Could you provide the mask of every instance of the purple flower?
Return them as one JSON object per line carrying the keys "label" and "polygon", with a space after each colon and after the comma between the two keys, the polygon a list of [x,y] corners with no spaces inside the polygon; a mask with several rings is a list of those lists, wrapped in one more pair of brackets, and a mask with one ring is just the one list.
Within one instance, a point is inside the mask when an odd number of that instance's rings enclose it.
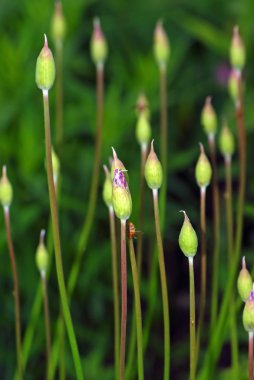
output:
{"label": "purple flower", "polygon": [[118,169],[115,169],[114,174],[113,182],[113,186],[120,187],[124,189],[127,189],[128,187],[126,179],[123,171]]}

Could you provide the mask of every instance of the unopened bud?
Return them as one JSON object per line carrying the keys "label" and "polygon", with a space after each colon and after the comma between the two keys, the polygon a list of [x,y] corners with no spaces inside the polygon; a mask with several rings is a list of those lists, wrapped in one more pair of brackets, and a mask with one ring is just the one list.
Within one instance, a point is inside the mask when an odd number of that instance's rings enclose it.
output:
{"label": "unopened bud", "polygon": [[94,27],[92,36],[91,41],[91,55],[93,60],[96,65],[103,65],[107,57],[108,51],[107,43],[103,32],[101,28],[100,21],[97,17],[94,21]]}
{"label": "unopened bud", "polygon": [[2,172],[2,176],[0,180],[0,200],[3,207],[10,207],[11,203],[12,203],[13,193],[12,186],[7,176],[7,171],[6,166],[3,166]]}
{"label": "unopened bud", "polygon": [[239,98],[239,74],[236,69],[232,69],[229,76],[228,81],[228,88],[230,96],[235,103]]}
{"label": "unopened bud", "polygon": [[112,198],[114,211],[117,217],[122,220],[126,220],[130,217],[132,210],[132,201],[129,189],[127,180],[126,180],[124,172],[121,170],[116,169],[114,173],[112,196]]}
{"label": "unopened bud", "polygon": [[205,131],[208,135],[211,134],[215,134],[217,130],[217,117],[211,102],[211,97],[207,97],[205,101],[205,104],[202,110],[201,117],[201,123],[203,126]]}
{"label": "unopened bud", "polygon": [[104,170],[105,174],[105,179],[103,187],[103,199],[107,207],[111,207],[112,205],[112,182],[110,174],[106,165],[103,165]]}
{"label": "unopened bud", "polygon": [[40,241],[36,251],[36,264],[39,271],[42,275],[45,275],[47,271],[48,265],[48,253],[44,243],[45,230],[42,230],[40,234]]}
{"label": "unopened bud", "polygon": [[233,68],[241,70],[244,67],[246,59],[246,54],[244,45],[241,37],[239,33],[239,29],[236,25],[233,30],[233,34],[231,42],[230,51],[230,62]]}
{"label": "unopened bud", "polygon": [[253,333],[254,331],[254,290],[251,290],[248,298],[245,304],[245,306],[243,312],[243,323],[245,330],[249,333]]}
{"label": "unopened bud", "polygon": [[206,187],[210,184],[212,173],[212,168],[210,163],[204,151],[203,145],[200,142],[200,155],[196,165],[195,172],[196,179],[198,186],[202,187]]}
{"label": "unopened bud", "polygon": [[158,21],[155,28],[154,35],[154,52],[155,58],[159,65],[163,65],[163,66],[167,63],[170,53],[170,46],[169,42],[168,37],[164,29],[162,21]]}
{"label": "unopened bud", "polygon": [[246,302],[250,294],[250,292],[252,289],[252,279],[250,274],[246,267],[245,257],[243,257],[242,262],[242,268],[239,274],[237,282],[237,286],[239,294],[241,298],[244,302]]}
{"label": "unopened bud", "polygon": [[185,211],[181,211],[184,213],[184,222],[179,235],[179,244],[180,248],[186,257],[193,257],[196,255],[198,246],[198,241],[196,233],[190,222],[190,221]]}
{"label": "unopened bud", "polygon": [[49,90],[52,86],[54,82],[55,78],[55,65],[53,56],[51,50],[49,49],[46,35],[44,35],[45,38],[44,45],[37,59],[36,68],[36,73],[35,78],[37,86],[42,90]]}
{"label": "unopened bud", "polygon": [[145,177],[148,187],[153,190],[159,189],[161,187],[163,179],[163,173],[161,164],[154,150],[154,145],[153,147],[154,140],[152,140],[151,145],[151,149],[146,161],[145,168]]}
{"label": "unopened bud", "polygon": [[139,114],[136,127],[136,136],[138,141],[140,145],[146,145],[149,143],[151,136],[151,127],[147,117],[145,111],[144,111]]}
{"label": "unopened bud", "polygon": [[235,150],[235,144],[234,137],[231,130],[228,126],[226,122],[224,121],[223,127],[222,127],[219,140],[219,144],[221,153],[223,156],[231,156],[234,154]]}
{"label": "unopened bud", "polygon": [[59,0],[57,0],[55,3],[55,9],[52,21],[52,36],[56,44],[61,43],[62,43],[66,33],[66,23],[62,10],[62,2]]}
{"label": "unopened bud", "polygon": [[115,172],[116,168],[117,169],[123,172],[128,183],[129,181],[128,174],[126,169],[124,165],[120,159],[118,157],[114,148],[112,146],[113,156],[113,160],[111,166],[111,178],[113,181]]}

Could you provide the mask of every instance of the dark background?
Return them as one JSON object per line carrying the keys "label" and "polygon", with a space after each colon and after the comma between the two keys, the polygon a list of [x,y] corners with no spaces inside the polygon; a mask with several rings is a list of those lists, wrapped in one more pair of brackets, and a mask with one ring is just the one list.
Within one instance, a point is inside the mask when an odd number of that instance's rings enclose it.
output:
{"label": "dark background", "polygon": [[[60,155],[62,179],[62,192],[59,206],[65,273],[67,278],[86,213],[94,152],[94,139],[96,120],[95,68],[91,60],[89,47],[93,18],[99,15],[109,46],[109,56],[105,66],[105,102],[102,161],[107,163],[113,145],[128,170],[133,203],[132,221],[136,224],[139,181],[139,147],[135,138],[135,103],[140,91],[145,91],[150,103],[152,134],[155,139],[155,148],[159,150],[160,106],[158,69],[153,56],[153,32],[157,19],[162,18],[171,42],[172,51],[168,68],[168,117],[169,139],[167,208],[164,241],[171,313],[172,347],[172,379],[184,379],[188,377],[189,333],[188,310],[188,264],[178,247],[178,236],[182,222],[182,215],[177,211],[185,209],[198,233],[199,219],[199,191],[194,179],[194,167],[199,154],[198,142],[202,141],[207,149],[207,142],[200,123],[200,112],[206,96],[211,94],[219,119],[226,117],[235,132],[234,108],[227,91],[228,53],[233,25],[238,24],[247,49],[247,63],[245,71],[245,115],[248,144],[248,173],[243,246],[249,267],[253,264],[253,179],[252,175],[254,116],[253,70],[254,64],[254,7],[253,0],[232,1],[204,0],[187,1],[136,0],[76,1],[64,0],[63,7],[67,25],[67,33],[64,45],[64,144]],[[14,192],[11,219],[21,289],[22,331],[26,329],[39,279],[34,257],[40,230],[48,225],[49,209],[44,157],[44,140],[42,96],[35,84],[35,63],[43,44],[43,33],[48,33],[49,45],[53,48],[50,27],[54,5],[53,1],[23,0],[16,1],[0,0],[0,165],[6,164]],[[107,210],[100,196],[104,177],[101,170],[99,194],[93,227],[73,298],[71,311],[83,361],[85,379],[113,379],[113,317],[110,246]],[[0,220],[0,374],[3,379],[12,379],[16,362],[13,315],[12,280],[2,214]],[[162,378],[163,360],[163,327],[159,285],[157,302],[148,349],[145,358],[146,380]],[[33,341],[25,379],[43,379],[45,366],[43,313],[41,312]],[[147,293],[147,270],[154,234],[151,194],[146,188],[146,217],[144,229],[144,281],[141,286],[143,295]],[[219,282],[221,296],[226,283],[227,259],[223,196],[224,186],[223,159],[218,157],[222,208],[220,277]],[[53,328],[59,311],[59,298],[55,270],[53,269],[49,281],[50,308]],[[211,271],[212,237],[212,196],[209,187],[207,204],[208,212],[208,270]],[[229,346],[225,344],[218,370],[218,378],[228,378],[227,369],[230,364]],[[238,330],[241,342],[241,362],[245,368],[247,354],[247,336],[242,326],[240,312]],[[50,102],[53,140],[55,121],[55,86],[50,92]],[[67,344],[66,365],[69,379],[75,379],[71,354]],[[238,183],[238,157],[233,159],[234,191]],[[199,294],[199,257],[195,259],[196,268],[197,298]],[[131,277],[129,281],[129,309],[131,314],[133,295]],[[209,309],[206,316],[208,333]],[[145,316],[146,307],[145,302],[142,308]]]}

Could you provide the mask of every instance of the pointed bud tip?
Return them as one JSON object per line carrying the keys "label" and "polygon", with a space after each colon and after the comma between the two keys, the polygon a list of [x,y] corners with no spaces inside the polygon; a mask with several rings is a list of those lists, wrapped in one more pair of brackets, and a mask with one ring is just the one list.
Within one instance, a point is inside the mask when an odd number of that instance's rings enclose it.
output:
{"label": "pointed bud tip", "polygon": [[204,151],[204,147],[202,143],[200,142],[199,141],[200,150],[200,154],[205,154]]}
{"label": "pointed bud tip", "polygon": [[114,160],[118,159],[118,158],[117,154],[114,148],[112,146],[111,149],[112,147],[113,156]]}
{"label": "pointed bud tip", "polygon": [[208,105],[206,106],[211,105],[212,99],[212,97],[211,96],[207,96],[205,100],[205,105]]}
{"label": "pointed bud tip", "polygon": [[103,167],[106,178],[109,173],[108,167],[104,164]]}
{"label": "pointed bud tip", "polygon": [[242,269],[246,269],[246,263],[245,256],[243,256],[242,259]]}
{"label": "pointed bud tip", "polygon": [[99,17],[95,17],[93,20],[93,23],[94,29],[100,29],[100,21]]}
{"label": "pointed bud tip", "polygon": [[2,170],[2,175],[5,179],[7,176],[7,166],[5,165],[3,165]]}
{"label": "pointed bud tip", "polygon": [[48,46],[48,42],[46,34],[44,32],[44,48],[46,48],[47,50]]}
{"label": "pointed bud tip", "polygon": [[44,244],[44,240],[46,232],[45,228],[44,230],[43,228],[40,233],[40,244]]}

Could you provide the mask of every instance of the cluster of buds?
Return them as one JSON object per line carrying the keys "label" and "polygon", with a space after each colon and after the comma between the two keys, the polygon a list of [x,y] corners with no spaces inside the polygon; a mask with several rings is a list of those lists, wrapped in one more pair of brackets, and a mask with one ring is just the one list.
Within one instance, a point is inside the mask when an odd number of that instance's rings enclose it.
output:
{"label": "cluster of buds", "polygon": [[239,294],[242,300],[245,304],[243,312],[243,323],[245,330],[249,333],[253,333],[254,331],[254,290],[253,285],[252,278],[246,266],[245,256],[244,258],[243,256],[242,263],[242,268],[239,274],[237,282],[237,286]]}
{"label": "cluster of buds", "polygon": [[185,211],[180,211],[184,213],[184,222],[179,235],[179,244],[180,248],[185,256],[189,258],[193,257],[196,255],[198,246],[198,241],[196,233]]}
{"label": "cluster of buds", "polygon": [[200,142],[200,155],[196,165],[195,171],[195,175],[197,183],[200,188],[205,188],[210,184],[212,175],[212,168],[210,163],[204,151],[204,147]]}
{"label": "cluster of buds", "polygon": [[95,20],[94,18],[94,27],[92,36],[91,41],[91,46],[90,44],[91,49],[91,53],[92,59],[96,66],[101,68],[104,64],[108,54],[108,48],[106,40],[103,32],[101,28],[100,21],[97,17]]}
{"label": "cluster of buds", "polygon": [[51,51],[48,46],[48,43],[46,35],[44,35],[44,46],[41,51],[37,59],[36,66],[36,71],[35,78],[37,86],[43,91],[48,91],[53,86],[55,78],[55,64],[53,56]]}
{"label": "cluster of buds", "polygon": [[157,190],[161,187],[163,179],[163,173],[161,164],[154,150],[154,139],[153,141],[152,139],[150,152],[147,158],[147,160],[145,166],[145,177],[148,187],[153,190]]}
{"label": "cluster of buds", "polygon": [[0,200],[3,207],[4,208],[9,208],[12,202],[13,194],[12,186],[7,176],[7,170],[6,166],[3,166],[2,172],[2,176],[0,180]]}
{"label": "cluster of buds", "polygon": [[204,129],[205,133],[209,136],[213,136],[215,135],[217,131],[217,127],[218,123],[217,116],[214,109],[211,100],[213,99],[209,96],[205,99],[205,103],[201,113],[201,123]]}
{"label": "cluster of buds", "polygon": [[169,58],[170,54],[170,45],[168,37],[163,26],[163,24],[161,20],[159,20],[156,25],[154,33],[154,52],[155,58],[160,68],[164,69]]}

